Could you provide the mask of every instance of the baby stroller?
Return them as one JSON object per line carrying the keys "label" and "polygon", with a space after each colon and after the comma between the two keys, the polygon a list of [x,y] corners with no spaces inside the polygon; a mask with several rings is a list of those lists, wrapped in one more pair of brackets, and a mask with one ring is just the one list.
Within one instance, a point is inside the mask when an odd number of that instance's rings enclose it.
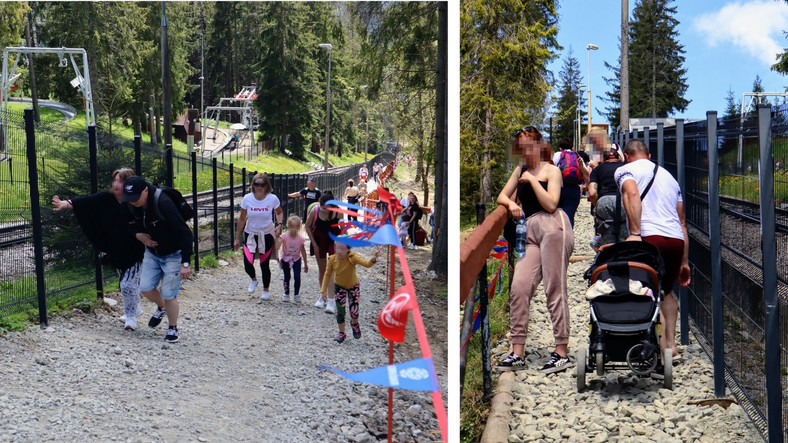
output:
{"label": "baby stroller", "polygon": [[577,389],[581,392],[586,386],[586,373],[596,371],[598,376],[604,375],[605,369],[630,369],[637,375],[648,376],[659,363],[664,366],[664,387],[672,390],[672,349],[667,349],[663,356],[659,351],[659,340],[661,329],[659,322],[659,311],[662,298],[660,283],[664,270],[664,263],[656,247],[644,242],[622,242],[603,248],[583,277],[590,282],[586,296],[590,304],[589,349],[580,349],[577,354]]}

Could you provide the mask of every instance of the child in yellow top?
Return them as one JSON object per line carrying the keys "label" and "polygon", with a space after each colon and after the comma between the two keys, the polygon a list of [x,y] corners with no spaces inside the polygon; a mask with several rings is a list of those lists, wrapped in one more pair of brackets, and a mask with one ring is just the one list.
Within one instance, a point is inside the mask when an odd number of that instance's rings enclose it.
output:
{"label": "child in yellow top", "polygon": [[335,246],[335,254],[328,257],[326,271],[323,278],[321,290],[322,297],[325,297],[332,275],[334,276],[336,300],[336,317],[339,329],[339,333],[334,340],[341,344],[345,339],[345,300],[347,299],[351,320],[351,327],[355,340],[361,337],[360,327],[358,322],[360,293],[359,288],[359,281],[356,271],[356,265],[361,265],[368,268],[375,264],[379,254],[379,249],[375,252],[370,260],[365,259],[351,252],[347,245],[337,242]]}

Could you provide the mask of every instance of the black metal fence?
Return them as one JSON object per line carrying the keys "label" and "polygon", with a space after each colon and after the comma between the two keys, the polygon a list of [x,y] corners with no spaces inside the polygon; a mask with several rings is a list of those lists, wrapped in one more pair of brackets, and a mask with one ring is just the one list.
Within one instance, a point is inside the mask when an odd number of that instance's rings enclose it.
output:
{"label": "black metal fence", "polygon": [[649,146],[652,160],[657,161],[677,178],[681,186],[690,241],[691,286],[675,293],[680,294],[682,343],[687,344],[690,328],[714,363],[715,395],[724,397],[726,385],[750,417],[764,438],[770,441],[782,441],[788,437],[788,379],[788,277],[788,177],[784,166],[788,152],[788,106],[771,108],[764,106],[756,112],[727,119],[717,118],[715,112],[709,112],[707,120],[685,124],[680,119],[675,126],[651,128],[620,135],[617,141],[623,146],[629,138],[641,138]]}
{"label": "black metal fence", "polygon": [[[106,134],[96,134],[95,127],[75,132],[52,126],[37,128],[19,113],[11,112],[5,129],[8,133],[8,149],[0,153],[0,287],[0,318],[16,313],[38,310],[42,326],[46,325],[47,304],[56,305],[65,299],[90,299],[103,294],[104,282],[115,278],[112,270],[102,266],[70,211],[52,212],[50,201],[53,195],[67,198],[89,194],[110,187],[112,171],[120,167],[132,167],[151,183],[171,183],[184,194],[195,210],[195,219],[191,222],[195,241],[195,269],[199,271],[199,257],[232,248],[241,198],[248,192],[251,179],[256,172],[222,163],[215,158],[203,158],[195,153],[187,156],[172,155],[172,167],[167,167],[165,153],[159,148],[144,146],[138,136],[133,143],[119,141]],[[348,179],[357,177],[358,164],[325,172],[290,174],[268,174],[285,216],[304,213],[303,198],[290,199],[287,195],[304,188],[308,177],[312,177],[321,189],[341,198]],[[386,151],[368,161],[388,163],[395,155]]]}

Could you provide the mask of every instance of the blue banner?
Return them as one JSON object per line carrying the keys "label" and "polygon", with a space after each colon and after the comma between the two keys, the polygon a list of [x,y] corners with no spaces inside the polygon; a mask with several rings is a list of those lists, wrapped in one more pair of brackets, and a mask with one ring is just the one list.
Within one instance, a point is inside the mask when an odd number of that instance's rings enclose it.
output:
{"label": "blue banner", "polygon": [[326,206],[330,205],[365,211],[365,213],[371,213],[379,217],[383,215],[382,212],[375,209],[349,203],[335,200],[330,200],[325,203]]}
{"label": "blue banner", "polygon": [[397,364],[383,366],[356,373],[350,373],[326,366],[320,366],[317,370],[331,370],[344,377],[357,382],[368,383],[391,388],[419,391],[434,392],[439,391],[431,357],[427,359],[423,358]]}
{"label": "blue banner", "polygon": [[390,224],[384,224],[368,239],[364,240],[351,238],[346,236],[339,236],[329,233],[330,238],[336,242],[342,243],[352,247],[364,247],[371,246],[390,245],[398,247],[402,247],[397,230]]}

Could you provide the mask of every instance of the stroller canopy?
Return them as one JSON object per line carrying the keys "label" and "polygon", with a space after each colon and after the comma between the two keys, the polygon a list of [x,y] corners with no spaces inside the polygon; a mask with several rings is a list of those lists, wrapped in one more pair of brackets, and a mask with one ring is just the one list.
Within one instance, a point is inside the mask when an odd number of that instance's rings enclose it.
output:
{"label": "stroller canopy", "polygon": [[594,262],[584,275],[585,280],[590,280],[593,273],[599,266],[613,262],[630,261],[644,264],[654,269],[660,280],[664,276],[665,268],[664,262],[658,250],[654,245],[641,241],[630,241],[613,244],[605,248],[599,253]]}

